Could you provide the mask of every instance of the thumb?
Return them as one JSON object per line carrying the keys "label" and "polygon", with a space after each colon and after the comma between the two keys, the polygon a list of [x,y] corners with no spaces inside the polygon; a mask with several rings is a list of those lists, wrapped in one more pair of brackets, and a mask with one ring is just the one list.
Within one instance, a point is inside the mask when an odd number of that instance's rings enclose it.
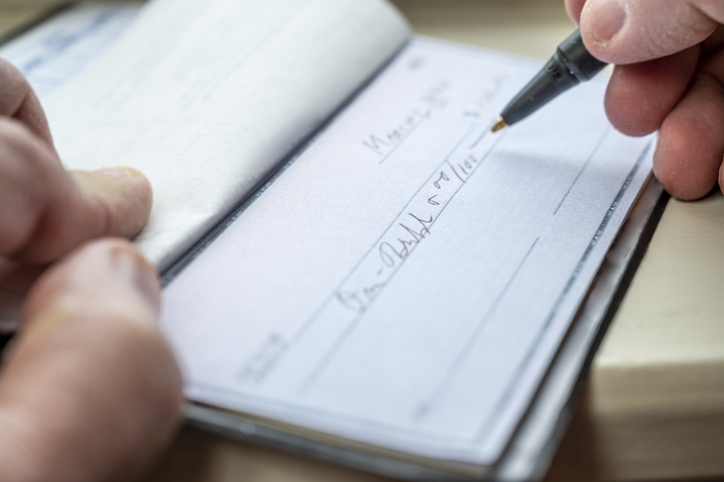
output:
{"label": "thumb", "polygon": [[153,199],[152,188],[148,180],[139,172],[126,168],[106,169],[94,172],[66,172],[50,148],[19,122],[0,117],[0,256],[13,256],[20,260],[36,264],[43,264],[53,261],[88,239],[107,236],[133,237],[140,232],[150,215]]}
{"label": "thumb", "polygon": [[24,324],[4,360],[0,388],[0,480],[106,481],[131,479],[143,471],[169,440],[174,432],[182,404],[180,372],[157,324],[160,291],[155,271],[129,242],[118,240],[105,240],[86,244],[51,268],[34,287],[25,306]]}
{"label": "thumb", "polygon": [[724,23],[724,2],[707,0],[588,0],[581,14],[580,28],[586,46],[594,56],[606,62],[618,64],[630,64],[667,56],[685,49],[701,42],[714,32],[720,23]]}

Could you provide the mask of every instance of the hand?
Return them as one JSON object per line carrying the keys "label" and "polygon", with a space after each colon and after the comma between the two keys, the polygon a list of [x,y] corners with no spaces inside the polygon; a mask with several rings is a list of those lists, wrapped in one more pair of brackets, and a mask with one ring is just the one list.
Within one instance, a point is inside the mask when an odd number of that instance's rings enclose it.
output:
{"label": "hand", "polygon": [[171,352],[157,326],[160,292],[156,272],[131,243],[119,239],[85,242],[90,239],[109,236],[132,237],[142,228],[149,216],[152,200],[150,184],[139,172],[122,168],[97,172],[65,172],[55,150],[43,110],[21,73],[0,59],[0,256],[36,263],[50,263],[61,257],[37,282],[26,299],[22,328],[5,351],[0,381],[0,481],[88,481],[127,480],[141,473],[172,436],[182,408],[181,377]]}
{"label": "hand", "polygon": [[598,58],[616,65],[605,99],[607,114],[614,126],[625,134],[640,136],[659,130],[660,138],[654,157],[654,172],[662,184],[672,195],[685,200],[697,199],[707,194],[717,183],[724,188],[724,171],[721,167],[724,155],[724,20],[724,3],[720,0],[565,0],[568,13],[580,26],[584,42],[591,53]]}

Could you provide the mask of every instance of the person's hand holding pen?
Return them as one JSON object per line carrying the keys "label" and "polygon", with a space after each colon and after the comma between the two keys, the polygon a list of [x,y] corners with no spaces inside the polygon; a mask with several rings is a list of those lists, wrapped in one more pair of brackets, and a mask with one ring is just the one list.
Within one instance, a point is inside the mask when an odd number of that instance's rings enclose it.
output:
{"label": "person's hand holding pen", "polygon": [[568,13],[579,25],[586,48],[597,58],[616,65],[606,96],[606,111],[612,124],[623,133],[638,136],[660,130],[660,137],[654,159],[654,172],[667,191],[679,198],[689,200],[704,196],[718,183],[724,187],[724,70],[724,2],[720,0],[565,0]]}
{"label": "person's hand holding pen", "polygon": [[53,143],[43,109],[21,73],[0,58],[0,256],[35,263],[56,263],[40,278],[26,299],[22,327],[4,352],[0,380],[0,481],[89,481],[128,480],[142,472],[169,440],[179,419],[182,403],[180,370],[157,325],[160,295],[156,272],[131,243],[118,238],[95,241],[90,239],[111,236],[132,237],[144,226],[151,208],[151,187],[141,174],[123,168],[98,172],[68,172],[63,169]]}

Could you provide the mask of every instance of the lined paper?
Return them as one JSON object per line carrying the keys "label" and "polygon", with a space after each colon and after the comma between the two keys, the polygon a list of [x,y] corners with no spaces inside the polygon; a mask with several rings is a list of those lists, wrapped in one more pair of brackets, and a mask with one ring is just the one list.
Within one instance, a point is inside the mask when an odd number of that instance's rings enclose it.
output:
{"label": "lined paper", "polygon": [[167,286],[163,326],[182,362],[190,399],[414,455],[455,462],[488,465],[496,461],[520,419],[639,190],[651,173],[651,138],[627,138],[609,127],[602,106],[605,78],[579,87],[513,128],[492,135],[488,130],[504,105],[538,68],[533,62],[436,41],[416,38],[394,62],[253,202]]}

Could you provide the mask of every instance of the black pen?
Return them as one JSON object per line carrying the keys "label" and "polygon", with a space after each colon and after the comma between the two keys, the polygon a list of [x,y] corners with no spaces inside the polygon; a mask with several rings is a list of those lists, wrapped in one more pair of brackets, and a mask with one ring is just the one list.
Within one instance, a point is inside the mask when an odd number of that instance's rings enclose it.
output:
{"label": "black pen", "polygon": [[607,64],[593,57],[586,49],[581,38],[580,29],[575,32],[560,44],[556,52],[546,65],[508,105],[503,111],[500,118],[492,127],[492,131],[496,132],[525,118],[565,91],[583,81],[589,80],[602,70]]}

